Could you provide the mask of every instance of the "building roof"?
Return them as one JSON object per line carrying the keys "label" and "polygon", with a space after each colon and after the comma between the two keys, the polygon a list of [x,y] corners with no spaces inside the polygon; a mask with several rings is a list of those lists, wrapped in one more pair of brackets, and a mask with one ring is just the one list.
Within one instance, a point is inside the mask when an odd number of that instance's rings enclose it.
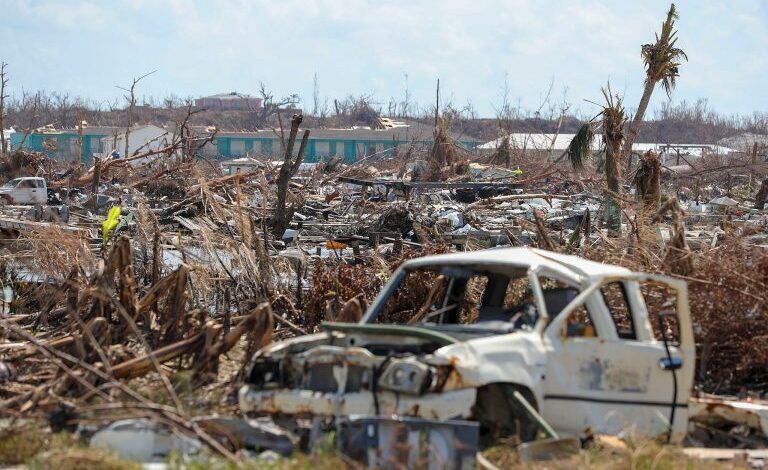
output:
{"label": "building roof", "polygon": [[[568,146],[576,134],[527,133],[510,133],[510,146],[515,149],[538,150],[557,150],[564,151]],[[480,149],[497,149],[501,143],[502,137],[479,146]],[[593,150],[598,150],[600,147],[598,139],[594,139],[592,143]]]}
{"label": "building roof", "polygon": [[[114,132],[124,128],[113,126],[83,126],[83,135],[97,135],[101,136],[113,134]],[[44,126],[33,131],[32,134],[50,135],[54,136],[64,134],[78,134],[78,129],[74,128],[66,128],[60,129],[49,126]]]}
{"label": "building roof", "polygon": [[202,97],[199,99],[214,99],[226,100],[249,99],[255,99],[259,98],[247,94],[235,92],[234,92],[216,94],[214,95]]}
{"label": "building roof", "polygon": [[[510,144],[513,149],[542,150],[565,151],[576,134],[517,133],[511,133],[510,138]],[[725,155],[732,152],[733,148],[712,144],[683,144],[661,143],[634,143],[632,147],[634,152],[644,152],[652,150],[660,153],[667,149],[676,149],[685,150],[685,154],[701,155],[703,149]],[[477,148],[487,150],[496,150],[500,144],[502,137],[481,145]],[[602,141],[597,135],[592,141],[591,146],[593,152],[602,149]]]}
{"label": "building roof", "polygon": [[[435,129],[431,126],[415,122],[405,124],[398,123],[396,126],[384,129],[373,129],[369,127],[359,127],[336,129],[324,128],[310,129],[310,139],[349,140],[394,141],[402,142],[407,141],[420,141],[431,140]],[[280,129],[268,129],[264,130],[245,132],[219,131],[216,136],[227,137],[254,138],[277,138]],[[467,136],[452,134],[453,139],[464,142],[477,142],[477,139]]]}
{"label": "building roof", "polygon": [[[124,133],[126,127],[118,126],[84,126],[82,130],[84,136],[112,136],[117,133],[119,135]],[[53,136],[65,134],[69,135],[78,134],[78,128],[64,128],[60,129],[46,126],[39,128],[32,132],[32,134],[45,135],[49,135]],[[131,132],[148,127],[156,127],[160,129],[164,129],[162,127],[151,124],[143,124],[132,127]]]}
{"label": "building roof", "polygon": [[662,143],[634,143],[632,147],[634,152],[642,153],[651,150],[661,154],[668,151],[672,156],[677,150],[683,155],[701,156],[704,150],[722,155],[727,155],[734,151],[734,149],[714,144],[684,144]]}

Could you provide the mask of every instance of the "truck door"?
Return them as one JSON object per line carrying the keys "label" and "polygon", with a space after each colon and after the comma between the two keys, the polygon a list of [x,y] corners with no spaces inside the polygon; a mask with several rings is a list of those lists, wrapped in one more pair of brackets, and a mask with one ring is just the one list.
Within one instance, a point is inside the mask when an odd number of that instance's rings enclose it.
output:
{"label": "truck door", "polygon": [[670,360],[664,343],[654,339],[637,283],[630,280],[614,280],[594,287],[592,292],[581,299],[577,298],[560,315],[553,318],[544,332],[544,339],[547,350],[546,376],[543,382],[543,399],[542,414],[554,427],[570,434],[580,435],[588,431],[613,434],[632,429],[645,435],[656,436],[667,432],[674,407],[673,439],[683,439],[687,425],[687,401],[692,381],[694,362],[690,354],[683,355],[676,346],[668,344]]}
{"label": "truck door", "polygon": [[33,187],[31,190],[32,193],[31,202],[37,204],[45,204],[47,201],[47,190],[45,182],[43,179],[37,179],[33,180],[32,179]]}
{"label": "truck door", "polygon": [[34,180],[28,179],[23,179],[16,187],[12,195],[14,202],[18,204],[29,204],[34,202],[34,198],[36,190]]}

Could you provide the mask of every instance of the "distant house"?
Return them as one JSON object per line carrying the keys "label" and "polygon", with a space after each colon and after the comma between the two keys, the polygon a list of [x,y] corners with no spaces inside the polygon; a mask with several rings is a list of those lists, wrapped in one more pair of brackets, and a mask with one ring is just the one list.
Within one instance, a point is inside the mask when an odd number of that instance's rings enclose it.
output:
{"label": "distant house", "polygon": [[218,110],[249,110],[261,108],[262,104],[262,99],[245,94],[235,92],[231,92],[199,98],[195,100],[195,109]]}
{"label": "distant house", "polygon": [[[117,152],[120,158],[129,158],[141,154],[165,148],[171,145],[173,136],[167,129],[153,125],[140,125],[131,129],[128,135],[128,149],[126,153],[125,144],[126,135],[125,128],[112,135],[103,138],[103,149],[102,156],[109,158],[113,152]],[[142,160],[134,160],[140,163]]]}
{"label": "distant house", "polygon": [[[116,149],[121,158],[125,158],[125,128],[119,127],[93,127],[85,125],[82,129],[82,140],[77,129],[56,129],[50,126],[39,128],[25,136],[24,132],[15,132],[10,136],[11,149],[15,150],[22,147],[27,150],[43,153],[47,158],[70,161],[77,160],[88,163],[94,156],[107,157]],[[129,155],[146,150],[156,150],[170,144],[171,134],[164,128],[152,125],[141,125],[133,128],[129,135]]]}
{"label": "distant house", "polygon": [[102,139],[120,131],[115,127],[103,127],[99,126],[93,127],[85,125],[82,129],[82,140],[77,129],[56,129],[50,126],[39,128],[28,134],[18,131],[11,135],[11,147],[12,151],[20,148],[43,153],[46,157],[61,160],[80,160],[85,162],[90,160],[94,154],[100,154],[104,151]]}
{"label": "distant house", "polygon": [[[528,156],[554,159],[560,157],[567,149],[576,134],[519,133],[510,134],[510,147],[515,151],[523,153]],[[632,149],[634,154],[641,154],[651,150],[659,154],[663,164],[679,165],[681,160],[700,158],[705,155],[716,154],[724,156],[734,151],[730,148],[713,144],[686,144],[664,143],[634,143]],[[492,153],[501,145],[502,137],[478,146],[479,150],[484,153]],[[602,150],[602,141],[599,135],[592,140],[591,148],[594,153]]]}
{"label": "distant house", "polygon": [[[397,147],[411,146],[422,149],[431,146],[433,139],[433,127],[417,123],[411,123],[379,129],[364,127],[344,129],[311,129],[305,155],[305,162],[316,162],[336,155],[343,156],[346,163],[374,155],[392,155]],[[233,132],[219,131],[206,150],[207,155],[227,158],[234,158],[252,155],[279,156],[283,150],[278,130],[269,129],[251,132]],[[472,150],[481,142],[465,136],[452,136],[462,148]],[[298,152],[300,142],[296,142],[294,153]]]}

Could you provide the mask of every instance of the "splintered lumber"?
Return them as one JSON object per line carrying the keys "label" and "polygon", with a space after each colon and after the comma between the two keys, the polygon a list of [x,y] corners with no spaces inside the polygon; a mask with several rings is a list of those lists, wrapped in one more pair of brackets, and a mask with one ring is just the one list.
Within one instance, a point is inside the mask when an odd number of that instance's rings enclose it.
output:
{"label": "splintered lumber", "polygon": [[[128,379],[142,376],[154,369],[152,357],[154,356],[158,363],[164,363],[179,357],[185,354],[201,348],[204,344],[208,332],[204,331],[191,337],[166,346],[158,349],[148,354],[112,366],[112,373],[115,378],[120,379]],[[213,333],[218,333],[222,327],[221,325],[209,325]]]}
{"label": "splintered lumber", "polygon": [[410,182],[394,180],[372,180],[356,178],[352,177],[338,176],[337,181],[345,183],[368,187],[381,185],[389,188],[409,191],[413,188],[426,189],[480,189],[485,187],[518,189],[524,186],[517,182],[511,182],[507,183],[491,181],[487,182],[467,181],[469,182],[442,182],[414,181]]}
{"label": "splintered lumber", "polygon": [[223,329],[222,324],[207,323],[202,331],[190,337],[168,345],[146,354],[112,366],[111,371],[114,377],[118,379],[128,379],[142,376],[154,369],[154,360],[158,363],[165,363],[186,354],[200,352],[195,369],[199,370],[207,368],[210,361],[214,360],[234,347],[243,335],[249,334],[258,347],[268,344],[273,328],[273,317],[271,309],[266,302],[258,306],[234,328],[222,338],[207,348],[206,343],[217,337]]}
{"label": "splintered lumber", "polygon": [[23,231],[32,230],[42,230],[53,227],[72,232],[82,233],[88,236],[90,236],[89,230],[85,228],[62,224],[47,222],[39,222],[28,220],[24,220],[1,216],[0,217],[0,229]]}

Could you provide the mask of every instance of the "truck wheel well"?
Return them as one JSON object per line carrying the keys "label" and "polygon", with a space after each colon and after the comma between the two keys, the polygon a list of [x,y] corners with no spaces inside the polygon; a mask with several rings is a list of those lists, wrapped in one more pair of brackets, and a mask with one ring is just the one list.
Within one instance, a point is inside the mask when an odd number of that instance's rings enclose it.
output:
{"label": "truck wheel well", "polygon": [[480,437],[482,446],[490,446],[501,439],[516,438],[522,443],[536,439],[538,432],[538,426],[536,422],[529,418],[524,409],[512,396],[513,391],[518,391],[534,408],[538,409],[535,397],[531,390],[525,386],[513,383],[491,383],[478,388],[476,401],[473,410],[474,417],[480,424]]}

